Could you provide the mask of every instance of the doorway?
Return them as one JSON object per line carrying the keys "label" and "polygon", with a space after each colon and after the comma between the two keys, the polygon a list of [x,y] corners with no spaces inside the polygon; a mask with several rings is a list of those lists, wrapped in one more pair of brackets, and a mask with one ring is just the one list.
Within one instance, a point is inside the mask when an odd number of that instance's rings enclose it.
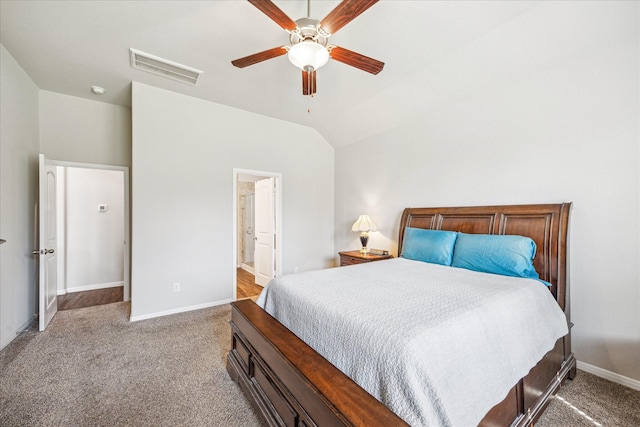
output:
{"label": "doorway", "polygon": [[56,240],[55,247],[56,260],[54,293],[56,297],[58,310],[70,309],[130,300],[130,254],[129,237],[130,233],[129,206],[129,169],[125,167],[57,161],[45,159],[46,164],[55,171],[55,187],[47,191],[53,193],[55,202],[45,214],[45,221],[55,229]]}
{"label": "doorway", "polygon": [[281,268],[281,210],[281,174],[277,173],[247,170],[234,169],[234,214],[234,268],[233,295],[234,299],[249,298],[255,298],[270,279],[280,274]]}

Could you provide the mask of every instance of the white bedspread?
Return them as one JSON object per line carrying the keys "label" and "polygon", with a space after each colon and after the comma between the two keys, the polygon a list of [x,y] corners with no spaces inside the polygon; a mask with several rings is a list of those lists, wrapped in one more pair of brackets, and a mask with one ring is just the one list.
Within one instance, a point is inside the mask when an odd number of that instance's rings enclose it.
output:
{"label": "white bedspread", "polygon": [[556,340],[568,332],[566,318],[546,287],[536,280],[499,276],[398,258],[390,260],[284,276],[273,280],[259,296],[258,304],[319,353],[412,426],[476,426],[489,409],[502,400],[506,394],[554,345]]}

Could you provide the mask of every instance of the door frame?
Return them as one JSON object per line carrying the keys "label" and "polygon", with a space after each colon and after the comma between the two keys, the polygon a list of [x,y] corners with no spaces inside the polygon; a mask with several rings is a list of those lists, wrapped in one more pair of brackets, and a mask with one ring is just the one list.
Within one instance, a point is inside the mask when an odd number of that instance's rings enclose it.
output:
{"label": "door frame", "polygon": [[276,228],[275,233],[276,244],[275,251],[275,277],[282,275],[282,249],[283,245],[282,232],[282,173],[233,168],[233,189],[232,193],[233,201],[232,205],[233,223],[232,268],[233,301],[237,300],[237,276],[236,271],[238,263],[237,250],[238,252],[238,223],[237,219],[238,211],[238,183],[239,175],[250,175],[263,178],[275,178],[275,199],[274,203],[275,215],[275,224]]}
{"label": "door frame", "polygon": [[129,167],[110,165],[64,161],[48,159],[52,165],[56,166],[65,167],[91,169],[118,171],[123,172],[124,177],[124,213],[125,217],[124,222],[124,257],[123,266],[124,274],[123,301],[130,301],[131,297],[131,285],[130,281],[131,275],[131,234],[130,190],[129,179],[130,181]]}

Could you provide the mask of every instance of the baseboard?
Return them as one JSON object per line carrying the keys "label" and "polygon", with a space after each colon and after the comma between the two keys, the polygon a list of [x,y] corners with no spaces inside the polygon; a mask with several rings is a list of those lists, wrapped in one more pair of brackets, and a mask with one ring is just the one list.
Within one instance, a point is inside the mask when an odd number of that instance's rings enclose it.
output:
{"label": "baseboard", "polygon": [[247,272],[251,274],[255,274],[255,269],[250,266],[243,263],[244,264],[241,264],[240,268]]}
{"label": "baseboard", "polygon": [[71,287],[67,287],[66,290],[58,290],[58,295],[61,295],[60,291],[64,293],[61,294],[78,292],[93,290],[124,286],[124,281],[119,281],[117,282],[113,282],[96,284],[81,286]]}
{"label": "baseboard", "polygon": [[229,299],[227,300],[217,301],[185,307],[158,312],[146,314],[135,316],[131,316],[130,319],[131,322],[160,317],[175,314],[197,310],[216,306],[230,303],[233,300]]}
{"label": "baseboard", "polygon": [[577,368],[584,371],[597,376],[633,389],[640,391],[640,381],[630,378],[624,376],[601,368],[583,362],[577,361]]}

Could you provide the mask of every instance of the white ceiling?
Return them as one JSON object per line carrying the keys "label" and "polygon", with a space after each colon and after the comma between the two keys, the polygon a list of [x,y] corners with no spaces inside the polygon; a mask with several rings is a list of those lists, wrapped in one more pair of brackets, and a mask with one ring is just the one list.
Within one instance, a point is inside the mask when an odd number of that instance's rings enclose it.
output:
{"label": "white ceiling", "polygon": [[[247,1],[0,1],[0,41],[41,89],[124,106],[131,104],[131,81],[137,81],[199,98],[315,128],[335,147],[345,145],[397,126],[405,116],[428,105],[436,107],[455,91],[456,87],[444,87],[446,79],[437,79],[440,64],[538,5],[539,1],[380,1],[333,36],[332,43],[386,62],[384,70],[375,76],[332,60],[318,71],[318,92],[313,99],[301,95],[301,73],[283,56],[242,69],[231,66],[231,60],[288,43],[287,33]],[[130,68],[129,47],[205,71],[199,86],[194,87]],[[274,1],[293,20],[306,16],[306,0]],[[339,1],[311,1],[311,16],[322,20]],[[90,91],[92,85],[102,86],[108,91],[101,98]]]}

